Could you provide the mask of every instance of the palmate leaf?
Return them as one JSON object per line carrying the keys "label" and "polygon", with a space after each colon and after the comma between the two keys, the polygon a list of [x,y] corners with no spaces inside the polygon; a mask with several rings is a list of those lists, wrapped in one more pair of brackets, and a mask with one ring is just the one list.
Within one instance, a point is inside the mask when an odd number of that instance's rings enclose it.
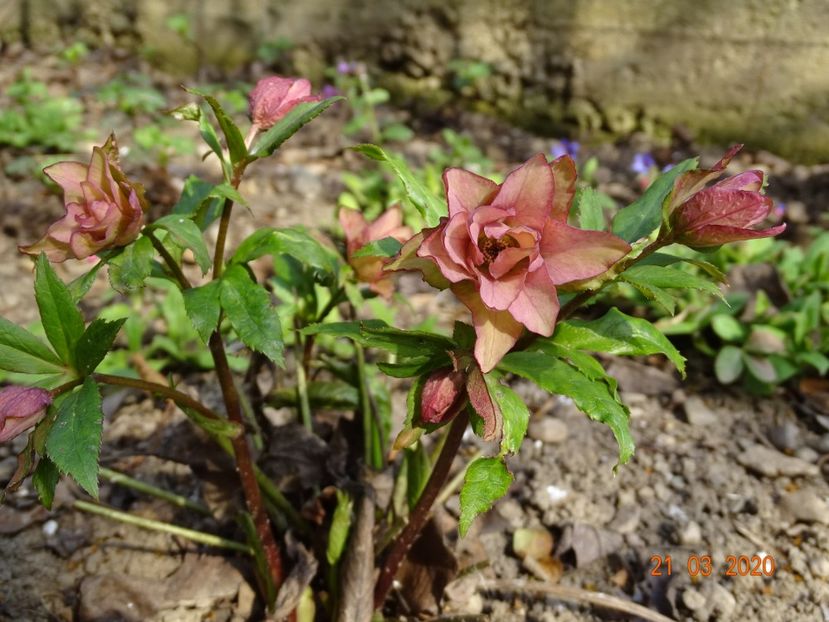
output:
{"label": "palmate leaf", "polygon": [[377,145],[368,144],[354,146],[353,149],[374,160],[386,163],[398,178],[403,185],[408,199],[420,213],[427,227],[432,227],[437,225],[441,217],[446,215],[447,209],[444,202],[431,193],[412,172],[404,160],[396,155],[389,154]]}
{"label": "palmate leaf", "polygon": [[698,158],[692,158],[678,164],[658,177],[648,188],[640,198],[630,205],[619,211],[613,221],[612,232],[629,242],[633,242],[649,235],[660,225],[662,218],[662,209],[665,199],[672,190],[676,178],[683,173],[698,168]]}
{"label": "palmate leaf", "polygon": [[207,343],[212,333],[216,330],[220,318],[221,308],[220,302],[221,282],[213,280],[200,287],[189,288],[183,291],[184,304],[186,313],[203,342]]}
{"label": "palmate leaf", "polygon": [[674,364],[683,376],[685,372],[685,359],[667,338],[647,320],[631,317],[614,308],[607,312],[603,317],[593,321],[573,320],[559,323],[552,338],[548,340],[540,340],[539,347],[543,350],[544,344],[550,342],[566,348],[620,355],[647,355],[659,353],[666,355]]}
{"label": "palmate leaf", "polygon": [[282,365],[284,348],[280,321],[276,311],[272,305],[269,293],[262,287],[254,282],[244,267],[236,265],[228,267],[221,280],[220,303],[231,324],[245,345],[254,350],[261,352],[278,365]]}
{"label": "palmate leaf", "polygon": [[513,476],[507,468],[503,458],[491,458],[483,457],[473,461],[467,468],[462,489],[460,495],[461,514],[459,522],[459,530],[461,537],[465,536],[474,519],[480,514],[489,510],[496,501],[506,494],[513,480]]}
{"label": "palmate leaf", "polygon": [[44,253],[37,258],[36,269],[35,296],[41,319],[47,338],[54,348],[61,361],[74,367],[75,363],[75,345],[84,331],[84,321],[67,287],[59,278],[50,265]]}
{"label": "palmate leaf", "polygon": [[570,364],[548,353],[539,351],[521,351],[507,354],[498,366],[501,370],[518,375],[534,382],[543,389],[553,394],[563,395],[571,398],[580,410],[593,419],[608,425],[616,438],[619,449],[619,463],[624,465],[630,458],[635,450],[629,427],[629,414],[626,408],[611,391],[610,384],[603,382],[598,382]]}
{"label": "palmate leaf", "polygon": [[46,439],[46,447],[47,455],[61,472],[70,476],[93,497],[98,498],[98,488],[99,456],[101,441],[103,414],[101,408],[101,399],[98,387],[94,379],[89,375],[79,390],[66,397],[59,405],[56,419],[50,430]]}

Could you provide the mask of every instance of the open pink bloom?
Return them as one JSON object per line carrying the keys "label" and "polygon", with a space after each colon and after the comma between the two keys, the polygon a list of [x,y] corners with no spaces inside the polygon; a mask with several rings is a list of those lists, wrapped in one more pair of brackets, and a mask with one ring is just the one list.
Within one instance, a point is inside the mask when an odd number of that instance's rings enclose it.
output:
{"label": "open pink bloom", "polygon": [[8,441],[28,429],[36,425],[41,419],[52,402],[52,395],[44,389],[18,386],[10,386],[0,390],[0,442]]}
{"label": "open pink bloom", "polygon": [[538,154],[510,173],[501,185],[462,169],[448,169],[443,175],[449,213],[436,228],[425,230],[406,243],[390,269],[415,269],[423,271],[425,280],[437,287],[448,286],[470,310],[477,337],[474,354],[483,372],[489,372],[517,341],[524,327],[543,336],[552,336],[559,308],[556,287],[598,276],[629,252],[629,244],[609,233],[583,230],[569,226],[566,222],[575,191],[576,167],[570,156],[561,156],[550,165],[543,154]]}
{"label": "open pink bloom", "polygon": [[249,115],[254,125],[260,130],[268,129],[299,103],[320,101],[320,96],[311,96],[311,84],[307,79],[301,78],[297,79],[277,76],[272,76],[260,79],[249,95]]}
{"label": "open pink bloom", "polygon": [[764,172],[757,170],[752,170],[724,179],[709,187],[705,184],[721,175],[734,155],[741,149],[743,145],[736,145],[730,149],[712,169],[690,171],[677,178],[667,206],[674,241],[696,248],[718,246],[727,242],[774,236],[785,230],[785,224],[759,230],[751,228],[768,217],[774,209],[773,200],[760,193],[764,180]]}
{"label": "open pink bloom", "polygon": [[127,245],[137,237],[143,224],[143,213],[146,208],[142,187],[127,180],[118,164],[118,149],[113,134],[102,147],[94,147],[89,166],[78,162],[60,162],[44,169],[44,173],[63,188],[65,215],[49,227],[44,237],[33,245],[19,247],[19,251],[33,255],[44,252],[50,261],[61,262],[70,258],[83,259],[105,249]]}
{"label": "open pink bloom", "polygon": [[340,224],[345,231],[348,261],[354,270],[359,281],[369,283],[372,290],[387,298],[393,293],[393,283],[391,278],[383,273],[384,265],[388,260],[381,257],[353,257],[354,253],[370,242],[390,237],[402,243],[412,236],[411,228],[403,225],[403,215],[399,205],[393,205],[370,224],[358,210],[342,208],[339,213]]}

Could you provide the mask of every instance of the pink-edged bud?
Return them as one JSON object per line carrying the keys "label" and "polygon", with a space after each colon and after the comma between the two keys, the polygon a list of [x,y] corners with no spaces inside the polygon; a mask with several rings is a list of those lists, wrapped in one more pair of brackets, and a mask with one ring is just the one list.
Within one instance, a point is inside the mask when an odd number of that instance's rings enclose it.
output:
{"label": "pink-edged bud", "polygon": [[49,391],[43,389],[18,386],[10,386],[0,390],[0,442],[8,441],[37,424],[45,414],[48,407],[52,402],[52,397]]}
{"label": "pink-edged bud", "polygon": [[706,188],[707,183],[722,174],[732,158],[743,146],[737,145],[730,149],[712,169],[701,169],[687,172],[677,178],[672,192],[667,201],[673,240],[694,248],[718,246],[729,242],[775,236],[784,231],[787,225],[782,224],[764,229],[754,229],[756,225],[767,219],[774,211],[773,200],[761,193],[764,182],[764,172],[757,170],[751,170],[722,180]]}
{"label": "pink-edged bud", "polygon": [[44,169],[44,173],[63,189],[65,216],[50,226],[42,239],[31,245],[18,247],[21,252],[34,255],[44,252],[50,261],[61,262],[71,258],[84,259],[106,249],[126,245],[136,239],[143,224],[143,216],[146,206],[142,187],[127,180],[118,163],[118,149],[113,134],[102,147],[94,147],[89,165],[69,161],[59,162]]}
{"label": "pink-edged bud", "polygon": [[421,422],[431,424],[439,424],[444,422],[452,407],[464,391],[465,381],[465,373],[448,368],[435,371],[429,377],[424,384],[421,397]]}
{"label": "pink-edged bud", "polygon": [[272,76],[261,79],[249,95],[249,115],[254,126],[260,130],[268,129],[299,103],[320,101],[320,96],[311,96],[311,84],[307,79]]}
{"label": "pink-edged bud", "polygon": [[344,208],[339,211],[339,220],[346,236],[346,248],[348,261],[360,282],[369,283],[372,290],[387,299],[393,292],[393,282],[390,276],[383,271],[388,259],[380,257],[353,257],[354,253],[370,242],[381,240],[390,237],[402,243],[412,237],[412,230],[403,224],[403,214],[399,205],[393,205],[372,222],[368,222],[360,211]]}

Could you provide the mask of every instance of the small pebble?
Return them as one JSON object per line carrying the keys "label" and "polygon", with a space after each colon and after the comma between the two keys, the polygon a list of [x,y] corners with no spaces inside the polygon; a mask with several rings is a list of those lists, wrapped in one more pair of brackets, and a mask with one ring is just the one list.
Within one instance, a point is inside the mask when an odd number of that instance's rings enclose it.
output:
{"label": "small pebble", "polygon": [[702,542],[702,530],[700,525],[696,521],[691,521],[683,528],[680,534],[680,543],[687,546],[696,545]]}
{"label": "small pebble", "polygon": [[813,523],[829,524],[829,503],[814,490],[809,488],[805,488],[786,494],[782,497],[781,502],[782,507],[786,510],[798,521]]}
{"label": "small pebble", "polygon": [[792,422],[787,421],[779,425],[772,427],[768,435],[769,439],[775,447],[781,451],[795,451],[801,444],[801,435],[799,427]]}
{"label": "small pebble", "polygon": [[48,520],[42,525],[42,530],[45,536],[50,537],[54,536],[57,533],[59,526],[56,520]]}
{"label": "small pebble", "polygon": [[698,591],[692,588],[688,588],[682,592],[682,598],[683,602],[688,609],[694,611],[701,609],[706,605],[706,598]]}
{"label": "small pebble", "polygon": [[816,463],[820,456],[815,450],[809,447],[802,447],[797,449],[795,453],[795,457],[806,462],[812,463]]}
{"label": "small pebble", "polygon": [[551,417],[534,418],[530,423],[528,431],[528,435],[532,438],[550,444],[557,444],[562,442],[568,438],[568,429],[566,424],[559,419]]}
{"label": "small pebble", "polygon": [[696,426],[708,426],[716,424],[719,418],[705,403],[699,396],[689,396],[683,404],[683,409],[687,419],[690,424]]}
{"label": "small pebble", "polygon": [[814,576],[820,578],[829,578],[829,557],[825,556],[819,556],[810,560],[809,567]]}

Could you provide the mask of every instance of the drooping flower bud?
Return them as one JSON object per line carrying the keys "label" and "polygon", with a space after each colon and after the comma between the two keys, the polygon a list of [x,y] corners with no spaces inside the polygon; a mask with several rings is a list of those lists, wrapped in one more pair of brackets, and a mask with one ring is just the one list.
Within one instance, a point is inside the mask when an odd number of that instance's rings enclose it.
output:
{"label": "drooping flower bud", "polygon": [[10,386],[0,390],[0,442],[5,442],[17,436],[26,430],[36,425],[44,415],[48,407],[52,402],[52,397],[49,391],[43,389],[18,386]]}
{"label": "drooping flower bud", "polygon": [[385,298],[390,297],[393,291],[393,283],[390,275],[384,275],[383,269],[388,260],[381,257],[353,257],[354,253],[370,242],[390,237],[402,243],[412,236],[411,228],[403,225],[403,215],[399,205],[394,205],[369,224],[362,213],[356,210],[344,208],[339,211],[339,219],[345,233],[347,258],[359,281],[370,284],[371,289]]}
{"label": "drooping flower bud", "polygon": [[127,245],[137,237],[143,224],[143,214],[146,208],[142,187],[127,180],[118,163],[118,149],[113,134],[102,147],[94,147],[89,165],[67,161],[57,163],[44,169],[44,173],[63,188],[65,216],[51,225],[42,239],[31,245],[18,247],[21,252],[34,255],[44,252],[50,261],[61,262],[69,258],[84,259],[105,249]]}
{"label": "drooping flower bud", "polygon": [[421,422],[431,424],[438,424],[443,423],[446,417],[450,414],[452,407],[457,401],[463,392],[465,384],[465,373],[449,368],[434,371],[425,382],[423,388],[421,398]]}
{"label": "drooping flower bud", "polygon": [[311,96],[311,83],[306,79],[302,78],[298,79],[276,76],[261,78],[249,95],[249,115],[254,126],[259,130],[265,130],[271,127],[299,103],[320,101],[320,96]]}

